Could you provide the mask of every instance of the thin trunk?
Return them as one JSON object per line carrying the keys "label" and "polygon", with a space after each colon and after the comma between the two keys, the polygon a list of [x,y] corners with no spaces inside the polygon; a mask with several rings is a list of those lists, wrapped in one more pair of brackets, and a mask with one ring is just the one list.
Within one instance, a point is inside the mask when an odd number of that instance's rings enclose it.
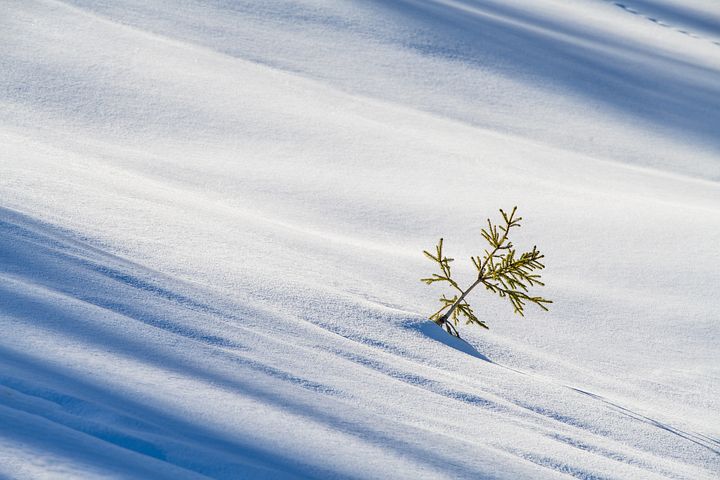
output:
{"label": "thin trunk", "polygon": [[464,299],[477,285],[481,283],[483,279],[480,275],[477,280],[466,290],[460,296],[454,303],[450,308],[436,323],[441,326],[446,323],[449,323],[448,319],[449,319],[454,311],[457,307]]}

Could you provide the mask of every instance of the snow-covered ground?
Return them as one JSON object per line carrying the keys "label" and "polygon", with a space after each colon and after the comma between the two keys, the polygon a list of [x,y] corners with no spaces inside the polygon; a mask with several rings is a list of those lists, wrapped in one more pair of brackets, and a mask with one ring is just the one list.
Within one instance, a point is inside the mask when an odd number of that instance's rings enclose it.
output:
{"label": "snow-covered ground", "polygon": [[[720,472],[720,3],[716,0],[225,0],[0,0],[0,478],[447,478],[716,479]],[[548,260],[543,295],[556,301],[548,314],[533,309],[520,319],[500,300],[478,291],[470,299],[491,330],[463,328],[464,344],[426,320],[441,290],[418,282],[434,268],[421,254],[443,236],[463,278],[469,279],[484,219],[515,204],[525,220],[516,244],[541,247]]]}

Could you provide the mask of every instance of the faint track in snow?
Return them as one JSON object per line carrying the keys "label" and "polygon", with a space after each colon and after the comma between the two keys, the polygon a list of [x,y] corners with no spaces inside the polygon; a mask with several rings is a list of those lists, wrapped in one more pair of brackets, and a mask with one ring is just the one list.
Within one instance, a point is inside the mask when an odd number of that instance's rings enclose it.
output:
{"label": "faint track in snow", "polygon": [[643,7],[630,7],[631,0],[627,2],[620,2],[612,0],[603,0],[606,2],[611,3],[615,6],[631,14],[639,16],[662,27],[671,29],[677,32],[690,37],[693,38],[709,42],[717,46],[720,46],[720,40],[710,38],[700,35],[694,33],[685,28],[680,27],[676,27],[660,19],[661,15],[655,15],[647,13],[643,13]]}
{"label": "faint track in snow", "polygon": [[720,456],[720,442],[704,435],[686,431],[672,426],[666,423],[654,419],[642,414],[633,411],[607,399],[599,395],[575,388],[569,387],[576,392],[592,397],[609,405],[614,409],[627,416],[634,419],[648,424],[676,435],[688,441],[705,448],[711,452]]}

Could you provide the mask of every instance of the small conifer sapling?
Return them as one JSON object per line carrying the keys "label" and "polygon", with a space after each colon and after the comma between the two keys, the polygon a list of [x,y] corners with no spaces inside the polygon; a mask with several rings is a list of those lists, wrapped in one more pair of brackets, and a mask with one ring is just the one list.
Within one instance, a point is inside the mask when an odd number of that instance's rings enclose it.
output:
{"label": "small conifer sapling", "polygon": [[500,208],[502,224],[495,225],[488,219],[488,227],[481,230],[481,234],[489,245],[482,255],[470,257],[478,274],[474,282],[464,289],[452,277],[450,264],[454,259],[446,257],[443,251],[443,238],[438,241],[434,254],[424,250],[425,255],[438,265],[440,272],[420,280],[429,285],[438,282],[446,282],[452,290],[451,297],[444,294],[440,297],[441,308],[429,317],[453,336],[460,337],[457,328],[460,317],[465,318],[467,324],[474,324],[487,329],[485,321],[478,319],[467,300],[468,294],[479,285],[502,298],[507,298],[516,313],[524,317],[524,307],[528,304],[534,304],[547,312],[547,305],[553,301],[537,296],[530,296],[529,289],[536,286],[544,286],[539,271],[546,268],[541,261],[544,257],[535,246],[531,250],[518,255],[516,250],[509,238],[512,229],[520,227],[521,217],[516,217],[517,206],[508,214]]}

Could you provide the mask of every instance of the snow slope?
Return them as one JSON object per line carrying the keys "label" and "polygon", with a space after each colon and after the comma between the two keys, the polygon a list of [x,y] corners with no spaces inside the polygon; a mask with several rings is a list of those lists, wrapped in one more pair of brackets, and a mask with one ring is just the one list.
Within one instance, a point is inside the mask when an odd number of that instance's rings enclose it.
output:
{"label": "snow slope", "polygon": [[[575,1],[421,0],[183,1],[0,1],[0,451],[0,478],[659,478],[714,479],[720,471],[720,297],[720,48],[720,7],[712,0]],[[517,203],[525,220],[518,245],[537,243],[547,254],[546,296],[556,301],[550,313],[513,317],[506,304],[478,292],[476,302],[491,331],[462,330],[467,343],[451,339],[425,319],[440,292],[417,281],[433,267],[420,253],[442,236],[457,262],[475,252],[484,218]],[[469,261],[458,272],[470,279]]]}

